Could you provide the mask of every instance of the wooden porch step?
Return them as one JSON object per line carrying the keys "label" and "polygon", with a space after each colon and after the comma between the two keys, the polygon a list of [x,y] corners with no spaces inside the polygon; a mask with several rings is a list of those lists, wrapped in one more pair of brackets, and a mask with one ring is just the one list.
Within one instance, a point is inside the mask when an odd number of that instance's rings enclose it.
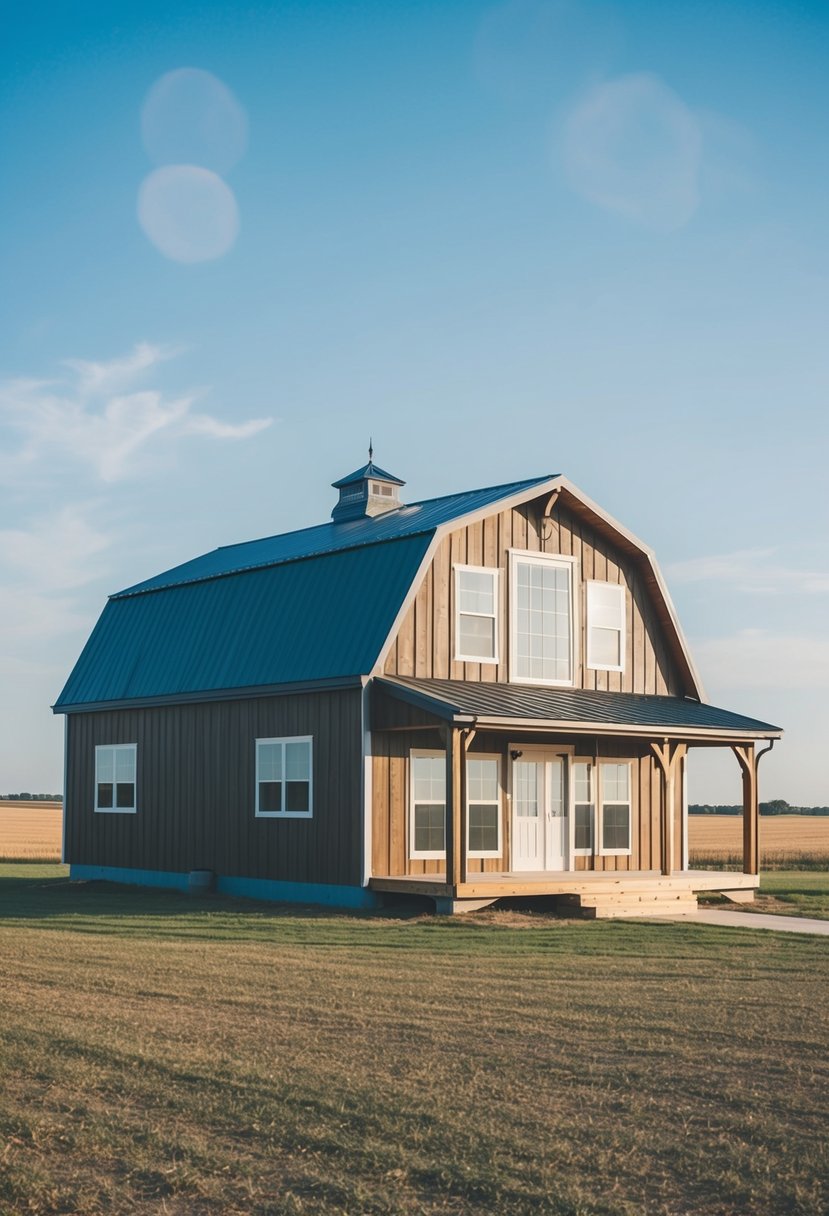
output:
{"label": "wooden porch step", "polygon": [[693,892],[681,889],[672,891],[657,887],[649,889],[640,889],[628,891],[602,891],[559,896],[557,902],[559,908],[570,909],[584,919],[596,919],[685,915],[698,911],[697,899]]}

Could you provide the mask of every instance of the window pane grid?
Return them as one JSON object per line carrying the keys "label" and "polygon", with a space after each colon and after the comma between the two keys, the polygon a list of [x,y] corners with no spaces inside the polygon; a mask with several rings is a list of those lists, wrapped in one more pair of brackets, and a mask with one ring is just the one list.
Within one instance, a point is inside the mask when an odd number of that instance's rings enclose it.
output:
{"label": "window pane grid", "polygon": [[515,663],[517,676],[541,682],[565,682],[571,680],[571,640],[572,632],[571,567],[549,562],[517,561],[515,569]]}
{"label": "window pane grid", "polygon": [[601,766],[601,791],[602,805],[601,828],[601,843],[603,852],[621,852],[626,853],[631,851],[631,810],[630,787],[630,764],[604,763]]}
{"label": "window pane grid", "polygon": [[256,740],[257,786],[256,815],[270,817],[310,817],[312,813],[311,788],[311,771],[312,741],[307,738]]}
{"label": "window pane grid", "polygon": [[456,567],[456,596],[457,600],[455,653],[457,658],[475,661],[497,661],[497,570]]}
{"label": "window pane grid", "polygon": [[443,856],[445,852],[445,837],[446,759],[444,753],[410,754],[410,770],[412,797],[412,815],[411,848],[413,856]]}
{"label": "window pane grid", "polygon": [[116,811],[132,813],[136,812],[136,768],[137,750],[135,744],[115,744],[95,747],[95,811]]}

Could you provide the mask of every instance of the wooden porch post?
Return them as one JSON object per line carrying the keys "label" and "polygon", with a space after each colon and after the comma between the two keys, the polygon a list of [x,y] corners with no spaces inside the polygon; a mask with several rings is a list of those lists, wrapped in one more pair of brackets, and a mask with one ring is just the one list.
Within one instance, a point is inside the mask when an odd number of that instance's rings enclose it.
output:
{"label": "wooden porch post", "polygon": [[446,740],[446,812],[445,829],[446,851],[446,881],[455,890],[466,878],[467,861],[466,798],[467,773],[466,754],[470,732],[454,727],[447,727],[445,732]]}
{"label": "wooden porch post", "polygon": [[661,744],[650,742],[651,750],[659,765],[661,780],[661,871],[664,876],[671,876],[674,868],[675,831],[676,776],[680,769],[680,764],[687,752],[687,745],[682,743],[671,743],[666,737]]}
{"label": "wooden porch post", "polygon": [[755,875],[759,874],[759,798],[757,774],[757,758],[754,742],[743,745],[733,745],[732,749],[741,767],[743,786],[743,873]]}

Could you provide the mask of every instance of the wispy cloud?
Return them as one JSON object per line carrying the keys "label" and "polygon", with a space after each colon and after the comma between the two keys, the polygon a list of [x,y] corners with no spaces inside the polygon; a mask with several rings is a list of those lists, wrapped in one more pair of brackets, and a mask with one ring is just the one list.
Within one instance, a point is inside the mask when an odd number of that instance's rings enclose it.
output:
{"label": "wispy cloud", "polygon": [[66,505],[56,512],[43,515],[32,521],[28,528],[0,529],[0,569],[5,568],[5,576],[23,577],[29,586],[41,586],[61,590],[78,587],[92,581],[99,573],[94,559],[111,545],[113,538],[90,522],[89,516],[96,509],[94,504]]}
{"label": "wispy cloud", "polygon": [[114,536],[103,531],[89,519],[96,510],[96,503],[63,507],[33,519],[25,526],[0,531],[0,649],[6,651],[9,645],[28,639],[40,641],[71,632],[88,624],[88,618],[79,608],[76,598],[77,590],[96,579],[102,573],[98,558],[113,544]]}
{"label": "wispy cloud", "polygon": [[113,483],[135,472],[137,459],[151,441],[162,435],[171,440],[200,435],[225,440],[245,439],[271,425],[272,418],[256,418],[235,425],[193,410],[196,393],[169,398],[159,389],[145,388],[128,391],[138,377],[145,374],[175,352],[141,343],[127,356],[107,362],[65,361],[73,377],[73,383],[20,379],[0,383],[0,423],[19,438],[19,449],[5,460],[7,466],[31,465],[43,457],[58,453],[91,465],[102,482]]}
{"label": "wispy cloud", "polygon": [[725,688],[824,689],[829,685],[829,639],[822,635],[795,635],[755,629],[747,629],[730,636],[699,641],[692,646],[704,677],[707,672],[715,673],[717,685]]}
{"label": "wispy cloud", "polygon": [[65,359],[63,364],[77,375],[77,391],[83,396],[116,392],[130,385],[144,372],[179,353],[176,348],[167,348],[140,341],[128,355],[103,362],[74,359]]}
{"label": "wispy cloud", "polygon": [[739,591],[756,595],[806,594],[813,595],[829,593],[829,571],[795,568],[779,561],[776,548],[757,548],[739,550],[725,554],[704,556],[668,565],[665,571],[670,582],[685,584],[715,582],[727,585]]}
{"label": "wispy cloud", "polygon": [[646,227],[666,231],[677,229],[689,221],[699,206],[703,142],[700,123],[691,108],[659,77],[648,73],[634,73],[601,82],[583,94],[568,113],[563,125],[563,151],[565,171],[571,187],[592,203]]}

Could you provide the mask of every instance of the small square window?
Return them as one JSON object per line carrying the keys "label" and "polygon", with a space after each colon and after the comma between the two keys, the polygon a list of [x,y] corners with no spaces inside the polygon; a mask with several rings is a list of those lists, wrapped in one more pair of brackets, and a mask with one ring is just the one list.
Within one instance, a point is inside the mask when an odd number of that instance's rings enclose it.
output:
{"label": "small square window", "polygon": [[256,817],[310,818],[312,814],[312,738],[308,736],[256,740]]}
{"label": "small square window", "polygon": [[96,745],[95,752],[95,811],[109,813],[135,813],[137,808],[136,795],[137,744]]}

